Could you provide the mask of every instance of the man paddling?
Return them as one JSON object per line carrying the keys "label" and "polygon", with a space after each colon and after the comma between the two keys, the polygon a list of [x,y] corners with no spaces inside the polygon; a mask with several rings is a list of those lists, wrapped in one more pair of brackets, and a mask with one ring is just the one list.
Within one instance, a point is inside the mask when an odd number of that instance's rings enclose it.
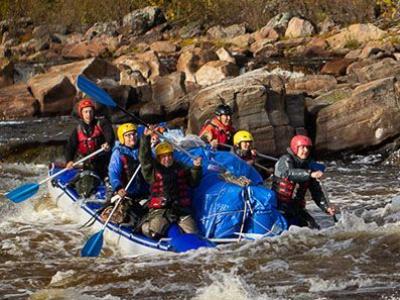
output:
{"label": "man paddling", "polygon": [[165,236],[167,230],[170,224],[177,223],[181,229],[186,233],[197,233],[197,228],[194,220],[192,216],[191,201],[189,192],[190,187],[196,186],[200,181],[202,175],[201,162],[201,156],[193,161],[193,167],[189,168],[174,160],[173,155],[173,149],[172,145],[166,142],[159,143],[155,148],[155,159],[152,155],[151,144],[151,135],[154,131],[146,129],[140,144],[139,159],[142,166],[142,173],[145,179],[151,186],[150,191],[151,191],[150,200],[148,206],[150,210],[143,222],[142,231],[146,236],[156,239]]}
{"label": "man paddling", "polygon": [[232,126],[232,122],[231,118],[233,113],[231,107],[222,103],[221,105],[218,105],[215,111],[215,115],[211,120],[207,120],[200,131],[199,136],[206,142],[210,144],[212,148],[217,149],[220,144],[227,144],[232,145],[232,137],[235,131]]}
{"label": "man paddling", "polygon": [[106,153],[102,153],[96,156],[83,166],[84,169],[94,171],[102,180],[107,174],[107,169],[110,157],[109,151],[114,143],[115,137],[113,129],[110,123],[105,119],[99,120],[95,118],[95,106],[92,100],[88,99],[83,99],[78,103],[77,110],[79,117],[79,124],[73,131],[70,136],[65,149],[66,168],[72,168],[73,160],[76,155],[81,156],[86,156],[102,147]]}
{"label": "man paddling", "polygon": [[278,209],[282,211],[289,224],[289,225],[306,226],[319,229],[319,226],[314,219],[306,209],[305,193],[309,190],[314,201],[320,209],[331,216],[335,216],[335,207],[329,206],[318,180],[322,178],[323,172],[319,170],[315,171],[310,168],[312,161],[310,154],[312,142],[309,137],[302,135],[295,135],[290,142],[290,148],[286,149],[288,153],[279,158],[275,166],[273,181],[273,190],[277,193],[278,201]]}

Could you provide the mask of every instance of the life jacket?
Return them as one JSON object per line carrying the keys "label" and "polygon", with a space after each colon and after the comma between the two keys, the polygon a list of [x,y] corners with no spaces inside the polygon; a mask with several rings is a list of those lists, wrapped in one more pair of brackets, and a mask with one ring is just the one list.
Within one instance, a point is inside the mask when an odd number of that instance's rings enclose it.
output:
{"label": "life jacket", "polygon": [[154,179],[153,183],[151,187],[151,198],[149,204],[149,208],[157,209],[160,208],[166,208],[171,206],[175,202],[182,207],[191,207],[191,200],[189,196],[189,187],[187,179],[187,175],[184,169],[178,165],[174,163],[171,167],[167,168],[158,166],[155,167],[154,174]]}
{"label": "life jacket", "polygon": [[79,154],[85,156],[93,152],[99,148],[100,146],[100,137],[104,136],[104,134],[99,121],[97,121],[90,135],[87,134],[81,124],[77,126],[77,136],[78,144],[77,149]]}
{"label": "life jacket", "polygon": [[137,168],[139,164],[139,161],[132,157],[128,155],[122,154],[120,154],[120,159],[122,163],[123,167],[122,178],[121,177],[124,186],[125,186],[129,183],[128,182],[133,175],[134,172]]}
{"label": "life jacket", "polygon": [[215,139],[219,142],[217,143],[232,144],[232,138],[234,130],[233,126],[228,125],[226,126],[220,122],[217,118],[218,117],[215,117],[211,120],[207,120],[204,125],[202,129],[200,130],[199,135],[200,137],[204,135],[204,134],[208,132],[211,133],[212,138],[210,139],[213,140]]}
{"label": "life jacket", "polygon": [[[303,183],[297,184],[291,181],[287,178],[281,178],[274,176],[272,189],[277,193],[278,203],[282,203],[287,206],[291,206],[297,204],[304,208],[306,207],[305,195],[307,190],[309,186],[309,181]],[[294,196],[295,189],[297,194]],[[296,189],[297,186],[297,191]]]}

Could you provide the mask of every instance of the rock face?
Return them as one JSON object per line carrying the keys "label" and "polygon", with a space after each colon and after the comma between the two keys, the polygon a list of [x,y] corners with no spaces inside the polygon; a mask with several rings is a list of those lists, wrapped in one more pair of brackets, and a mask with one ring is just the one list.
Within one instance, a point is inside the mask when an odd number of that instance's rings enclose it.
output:
{"label": "rock face", "polygon": [[344,99],[320,110],[317,119],[317,128],[316,145],[318,152],[333,152],[353,149],[361,149],[373,145],[378,145],[386,139],[398,135],[400,128],[400,122],[397,120],[400,112],[400,83],[393,77],[389,77],[361,85],[354,90],[349,98]]}
{"label": "rock face", "polygon": [[163,110],[168,114],[180,113],[178,111],[184,111],[185,113],[188,109],[188,103],[180,99],[186,94],[185,85],[185,78],[184,73],[180,72],[176,72],[166,76],[165,76],[156,81],[152,86],[153,94],[153,102],[158,105],[162,106]]}
{"label": "rock face", "polygon": [[14,74],[14,64],[11,62],[4,60],[2,61],[0,61],[0,88],[8,86],[13,84],[14,82],[13,76]]}
{"label": "rock face", "polygon": [[216,83],[221,81],[226,78],[230,76],[237,76],[239,73],[239,69],[235,64],[225,61],[210,61],[201,67],[195,74],[196,82],[201,85],[208,85]]}
{"label": "rock face", "polygon": [[123,17],[123,26],[127,27],[133,34],[141,34],[147,31],[157,25],[164,23],[166,20],[164,15],[160,8],[156,7],[147,7],[142,9],[136,10],[128,14]]}
{"label": "rock face", "polygon": [[[188,130],[193,133],[197,133],[206,120],[212,117],[216,106],[222,103],[227,104],[234,108],[233,122],[236,129],[243,129],[250,130],[254,136],[257,149],[261,152],[273,155],[278,155],[284,153],[288,144],[296,129],[304,127],[304,96],[297,94],[287,95],[285,92],[285,84],[281,77],[276,75],[271,75],[266,69],[259,69],[205,88],[196,93],[190,100],[190,104]],[[292,103],[296,103],[295,108]]]}
{"label": "rock face", "polygon": [[49,76],[49,74],[45,74],[43,75],[39,75],[29,80],[28,84],[30,90],[36,99],[39,101],[41,114],[43,115],[66,114],[71,112],[73,107],[73,101],[72,101],[76,94],[75,88],[67,77],[63,75]]}
{"label": "rock face", "polygon": [[39,112],[39,104],[37,100],[29,93],[27,84],[20,83],[15,85],[10,86],[0,89],[0,119],[12,119],[26,117],[31,117],[35,115]]}
{"label": "rock face", "polygon": [[327,41],[332,48],[336,49],[343,48],[351,43],[357,43],[361,44],[373,40],[377,40],[381,39],[385,36],[386,32],[380,29],[372,24],[354,24],[344,29],[339,33],[327,39]]}

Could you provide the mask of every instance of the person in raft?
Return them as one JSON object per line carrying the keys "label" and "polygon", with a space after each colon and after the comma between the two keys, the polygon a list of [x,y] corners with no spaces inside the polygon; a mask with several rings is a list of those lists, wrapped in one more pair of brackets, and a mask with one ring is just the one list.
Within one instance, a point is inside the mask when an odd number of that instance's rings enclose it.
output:
{"label": "person in raft", "polygon": [[210,144],[212,148],[216,149],[227,150],[223,145],[224,144],[232,145],[232,138],[235,130],[232,126],[232,116],[233,112],[230,106],[223,104],[218,105],[214,113],[215,115],[211,120],[207,120],[200,131],[199,136],[206,142]]}
{"label": "person in raft", "polygon": [[252,135],[249,131],[243,130],[239,130],[241,131],[236,132],[233,138],[234,149],[234,153],[251,165],[254,165],[257,153],[253,146],[254,139]]}
{"label": "person in raft", "polygon": [[154,133],[151,129],[146,129],[140,143],[139,158],[142,168],[142,173],[145,179],[150,185],[150,199],[148,203],[149,212],[145,217],[141,227],[143,234],[149,237],[157,239],[166,235],[166,232],[170,224],[175,223],[186,233],[197,233],[197,228],[192,213],[190,193],[190,187],[196,186],[200,181],[202,176],[201,157],[196,158],[193,162],[193,167],[190,168],[173,159],[173,149],[172,145],[166,142],[159,143],[155,148],[155,159],[152,155],[151,144],[151,134]]}
{"label": "person in raft", "polygon": [[273,185],[272,189],[276,192],[278,200],[278,208],[283,214],[290,225],[296,225],[302,227],[306,226],[318,229],[320,228],[316,221],[308,212],[306,208],[305,193],[309,190],[312,198],[318,207],[326,213],[333,216],[335,213],[335,208],[329,205],[325,196],[319,181],[323,176],[322,170],[312,170],[311,167],[313,161],[310,156],[312,142],[309,137],[302,135],[296,135],[291,139],[290,146],[287,150],[288,153],[281,156],[275,165],[273,180]]}
{"label": "person in raft", "polygon": [[66,168],[72,168],[74,156],[84,157],[96,151],[101,147],[106,151],[89,160],[89,162],[84,164],[83,169],[94,171],[103,180],[107,175],[107,169],[110,157],[110,148],[114,145],[115,137],[113,129],[110,123],[105,119],[95,119],[95,107],[94,102],[90,99],[82,99],[77,106],[77,110],[79,117],[79,124],[73,131],[70,136],[65,149]]}

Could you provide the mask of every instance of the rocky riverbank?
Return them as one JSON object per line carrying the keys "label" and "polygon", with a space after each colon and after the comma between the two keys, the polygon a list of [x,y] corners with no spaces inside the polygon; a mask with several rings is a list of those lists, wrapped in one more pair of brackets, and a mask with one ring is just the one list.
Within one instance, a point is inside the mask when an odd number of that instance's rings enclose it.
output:
{"label": "rocky riverbank", "polygon": [[[70,115],[77,100],[82,96],[75,86],[77,75],[84,75],[105,89],[119,104],[150,122],[166,120],[185,126],[189,132],[197,132],[204,121],[210,117],[215,107],[222,102],[234,107],[234,124],[236,128],[249,130],[254,134],[258,151],[276,156],[284,152],[292,135],[307,132],[314,137],[317,153],[322,156],[369,151],[379,151],[386,155],[397,149],[400,132],[400,124],[397,119],[400,112],[400,25],[381,27],[370,23],[342,27],[328,18],[317,25],[297,15],[286,13],[277,15],[258,30],[252,31],[244,24],[235,24],[227,27],[209,26],[196,22],[182,27],[167,21],[161,9],[152,6],[128,13],[122,20],[96,24],[84,32],[70,32],[62,25],[35,26],[29,19],[20,19],[18,35],[10,35],[7,21],[0,22],[1,43],[0,50],[0,118],[4,120],[18,120]],[[49,132],[45,125],[40,144],[55,140],[53,134],[57,134],[57,143],[66,140],[66,131]],[[123,122],[124,115],[99,107],[99,111],[105,113],[116,123]],[[6,123],[1,123],[0,128],[6,128]],[[31,133],[39,134],[40,130]]]}

